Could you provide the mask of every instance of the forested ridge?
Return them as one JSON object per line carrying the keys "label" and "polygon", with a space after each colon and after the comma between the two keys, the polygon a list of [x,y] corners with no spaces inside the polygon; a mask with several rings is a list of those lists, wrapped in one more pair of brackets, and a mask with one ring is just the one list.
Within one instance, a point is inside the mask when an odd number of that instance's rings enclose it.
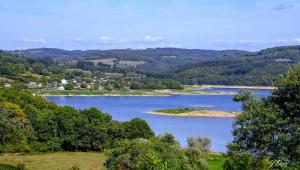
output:
{"label": "forested ridge", "polygon": [[[235,85],[253,85],[270,86],[275,82],[278,76],[286,74],[290,66],[300,62],[300,46],[285,46],[266,49],[256,52],[251,52],[235,50],[227,50],[223,51],[211,50],[183,49],[171,48],[159,48],[140,50],[133,50],[129,49],[119,50],[91,50],[83,51],[77,50],[71,51],[56,49],[48,49],[48,48],[11,51],[9,53],[20,54],[27,58],[34,59],[49,57],[55,60],[66,67],[78,68],[95,73],[100,71],[105,72],[115,72],[125,74],[132,73],[132,72],[152,78],[165,79],[171,79],[179,81],[183,84],[212,84]],[[93,61],[97,61],[103,59],[114,59],[115,64],[112,66],[98,62],[98,66],[94,66]],[[133,67],[129,65],[117,65],[123,61],[142,61],[143,63]],[[79,64],[74,64],[74,61],[81,63]]]}

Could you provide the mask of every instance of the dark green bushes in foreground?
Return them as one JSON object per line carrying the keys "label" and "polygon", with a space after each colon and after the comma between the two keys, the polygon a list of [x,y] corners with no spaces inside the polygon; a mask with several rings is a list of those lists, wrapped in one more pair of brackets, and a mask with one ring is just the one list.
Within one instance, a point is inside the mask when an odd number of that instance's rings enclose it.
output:
{"label": "dark green bushes in foreground", "polygon": [[228,158],[223,168],[227,170],[250,169],[300,169],[300,64],[289,71],[288,76],[280,78],[272,95],[264,99],[258,99],[246,93],[236,96],[235,100],[243,102],[243,113],[238,117],[234,123],[233,129],[234,141],[229,146]]}
{"label": "dark green bushes in foreground", "polygon": [[102,151],[111,147],[117,140],[141,138],[147,139],[155,135],[145,121],[137,118],[127,122],[121,122],[113,121],[110,115],[106,114],[95,108],[81,110],[77,110],[71,107],[65,106],[58,106],[39,96],[33,96],[28,92],[17,89],[6,89],[0,88],[0,152],[13,152],[48,151]]}
{"label": "dark green bushes in foreground", "polygon": [[[195,146],[190,146],[186,149],[182,149],[177,141],[176,142],[174,138],[171,134],[166,134],[153,138],[149,139],[145,139],[125,140],[117,143],[116,147],[108,152],[108,158],[105,163],[106,168],[110,170],[119,169],[130,169],[165,170],[169,169],[192,170],[205,170],[209,168],[206,161],[206,151],[199,147]],[[200,138],[198,139],[192,139],[196,143]]]}

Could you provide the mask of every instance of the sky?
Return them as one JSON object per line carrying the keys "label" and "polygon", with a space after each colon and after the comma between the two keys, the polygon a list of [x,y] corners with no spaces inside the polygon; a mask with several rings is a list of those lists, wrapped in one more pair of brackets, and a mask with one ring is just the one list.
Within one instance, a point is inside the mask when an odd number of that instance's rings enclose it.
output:
{"label": "sky", "polygon": [[295,0],[0,0],[0,49],[8,50],[46,47],[51,48],[59,48],[71,50],[102,49],[115,49],[126,48],[139,49],[161,47],[211,49],[221,50],[228,49],[235,49],[255,51],[269,47],[300,44],[300,0]]}

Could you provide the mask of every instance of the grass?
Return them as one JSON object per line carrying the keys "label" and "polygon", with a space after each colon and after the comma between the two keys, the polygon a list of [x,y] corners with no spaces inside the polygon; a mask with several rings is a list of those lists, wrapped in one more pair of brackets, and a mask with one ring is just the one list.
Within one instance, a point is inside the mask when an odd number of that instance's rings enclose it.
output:
{"label": "grass", "polygon": [[209,152],[207,161],[208,163],[208,169],[211,170],[222,170],[223,168],[224,160],[224,156],[222,154],[214,153],[210,153]]}
{"label": "grass", "polygon": [[20,163],[24,164],[26,170],[43,170],[47,169],[48,170],[67,170],[75,166],[79,167],[82,170],[95,170],[95,169],[99,170],[104,169],[103,164],[105,160],[105,157],[103,153],[83,152],[57,152],[55,153],[50,153],[30,155],[16,155],[10,154],[0,155],[0,169],[9,170],[15,170],[19,169]]}
{"label": "grass", "polygon": [[[103,164],[105,160],[105,156],[103,153],[83,152],[58,152],[54,153],[48,153],[29,155],[20,155],[8,154],[0,155],[0,170],[20,170],[21,164],[25,165],[25,170],[46,170],[44,169],[51,170],[68,170],[76,166],[80,168],[80,170],[104,170]],[[221,170],[224,162],[224,158],[221,154],[213,153],[208,153],[208,164],[209,170]]]}
{"label": "grass", "polygon": [[178,109],[164,109],[156,110],[153,112],[157,112],[171,114],[177,114],[188,113],[194,111],[194,109],[184,108],[180,108]]}

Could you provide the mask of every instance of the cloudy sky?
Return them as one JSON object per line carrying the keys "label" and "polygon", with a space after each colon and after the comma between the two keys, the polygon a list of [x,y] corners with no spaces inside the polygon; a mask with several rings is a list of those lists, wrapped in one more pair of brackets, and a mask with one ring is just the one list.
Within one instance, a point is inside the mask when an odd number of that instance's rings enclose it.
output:
{"label": "cloudy sky", "polygon": [[98,49],[129,48],[170,47],[212,49],[231,49],[258,50],[263,48],[284,45],[293,45],[300,44],[300,0],[294,0],[0,0],[0,49],[21,49],[43,47],[51,47],[67,49]]}

